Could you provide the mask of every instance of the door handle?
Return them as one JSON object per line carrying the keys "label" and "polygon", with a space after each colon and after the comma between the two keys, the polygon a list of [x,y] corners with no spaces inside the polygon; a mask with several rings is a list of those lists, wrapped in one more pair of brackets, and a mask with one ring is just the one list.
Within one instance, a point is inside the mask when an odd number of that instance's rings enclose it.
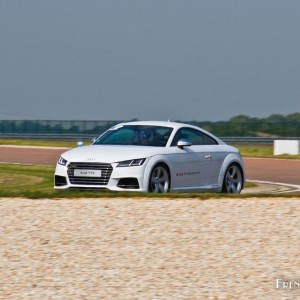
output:
{"label": "door handle", "polygon": [[213,157],[209,154],[210,155],[205,155],[205,159],[211,160],[212,158]]}

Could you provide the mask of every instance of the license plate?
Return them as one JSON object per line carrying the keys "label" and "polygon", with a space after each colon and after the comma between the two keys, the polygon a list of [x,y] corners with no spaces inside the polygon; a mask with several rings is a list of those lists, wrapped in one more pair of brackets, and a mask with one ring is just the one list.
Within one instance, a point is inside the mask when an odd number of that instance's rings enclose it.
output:
{"label": "license plate", "polygon": [[74,176],[81,177],[101,177],[102,173],[101,170],[87,170],[75,169],[74,172]]}

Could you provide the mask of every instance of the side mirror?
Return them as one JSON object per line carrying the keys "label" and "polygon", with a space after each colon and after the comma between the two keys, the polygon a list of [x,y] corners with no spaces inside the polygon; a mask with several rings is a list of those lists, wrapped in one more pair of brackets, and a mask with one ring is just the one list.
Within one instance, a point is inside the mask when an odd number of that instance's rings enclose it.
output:
{"label": "side mirror", "polygon": [[184,149],[182,148],[186,147],[192,146],[192,141],[188,139],[180,139],[177,144],[177,145],[180,149]]}
{"label": "side mirror", "polygon": [[94,138],[91,139],[92,144],[98,139],[94,137]]}

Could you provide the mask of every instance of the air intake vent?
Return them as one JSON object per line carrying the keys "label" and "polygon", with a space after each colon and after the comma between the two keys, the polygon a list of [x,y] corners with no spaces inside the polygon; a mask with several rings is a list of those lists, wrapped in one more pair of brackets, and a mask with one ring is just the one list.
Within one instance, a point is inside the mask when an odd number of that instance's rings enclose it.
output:
{"label": "air intake vent", "polygon": [[117,186],[124,189],[139,189],[139,184],[137,178],[123,178],[121,179],[120,179]]}
{"label": "air intake vent", "polygon": [[67,185],[67,182],[66,177],[62,176],[55,175],[55,186],[63,186]]}

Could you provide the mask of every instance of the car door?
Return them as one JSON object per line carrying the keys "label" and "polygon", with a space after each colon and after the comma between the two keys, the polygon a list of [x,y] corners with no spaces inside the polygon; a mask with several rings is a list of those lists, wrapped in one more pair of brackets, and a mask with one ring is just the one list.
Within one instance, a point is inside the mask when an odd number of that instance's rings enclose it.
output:
{"label": "car door", "polygon": [[217,141],[216,141],[211,137],[203,133],[203,136],[205,145],[209,145],[210,149],[210,151],[209,158],[211,163],[210,166],[210,175],[207,179],[207,185],[214,185],[218,184],[219,176],[222,165],[226,155],[222,146],[223,145],[219,145]]}
{"label": "car door", "polygon": [[[198,187],[204,186],[208,184],[208,179],[212,176],[211,172],[212,168],[211,151],[210,145],[205,145],[203,137],[201,132],[195,129],[186,127],[188,128],[180,128],[176,133],[171,145],[174,149],[173,162],[172,187],[175,189]],[[182,138],[190,140],[192,142],[192,146],[183,147],[182,149],[177,146],[177,142]]]}

